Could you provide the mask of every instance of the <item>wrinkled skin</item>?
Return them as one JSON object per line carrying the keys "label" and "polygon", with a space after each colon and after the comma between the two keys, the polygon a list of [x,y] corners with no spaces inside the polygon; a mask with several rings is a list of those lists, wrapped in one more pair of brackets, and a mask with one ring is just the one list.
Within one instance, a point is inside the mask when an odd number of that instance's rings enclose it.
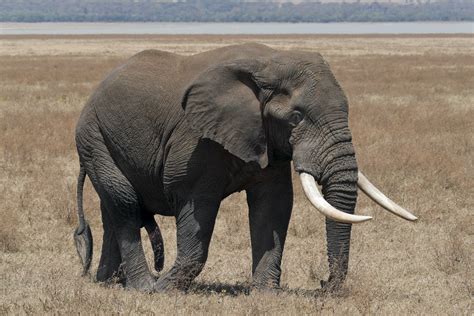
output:
{"label": "wrinkled skin", "polygon": [[[321,55],[307,52],[273,50],[263,45],[246,44],[217,49],[188,57],[152,50],[139,53],[108,75],[88,101],[79,120],[76,131],[76,140],[81,166],[91,180],[100,198],[104,230],[102,252],[97,277],[98,281],[107,281],[123,269],[126,287],[147,291],[158,291],[170,288],[186,288],[201,271],[207,259],[209,245],[219,205],[226,196],[241,190],[246,190],[250,219],[253,284],[260,287],[275,287],[280,284],[281,262],[293,201],[291,174],[291,160],[296,171],[310,173],[321,186],[327,202],[345,212],[353,214],[357,197],[357,166],[348,123],[348,105],[345,95]],[[172,268],[155,280],[147,266],[140,238],[140,228],[146,226],[155,247],[155,268],[163,266],[161,233],[153,218],[154,214],[176,217],[177,230],[177,258]],[[327,246],[330,271],[329,281],[322,284],[333,287],[340,285],[346,276],[348,265],[351,225],[326,220]]]}

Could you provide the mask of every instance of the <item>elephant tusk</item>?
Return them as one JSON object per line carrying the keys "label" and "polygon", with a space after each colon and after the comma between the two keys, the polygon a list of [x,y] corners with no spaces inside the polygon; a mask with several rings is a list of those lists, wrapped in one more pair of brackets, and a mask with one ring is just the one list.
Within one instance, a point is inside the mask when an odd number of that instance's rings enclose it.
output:
{"label": "elephant tusk", "polygon": [[407,220],[412,221],[416,221],[418,218],[405,209],[398,205],[386,196],[379,190],[360,172],[358,174],[358,187],[369,197],[378,204],[387,210],[396,215]]}
{"label": "elephant tusk", "polygon": [[372,219],[372,217],[368,216],[355,215],[346,213],[338,210],[327,202],[321,194],[316,184],[314,177],[309,174],[302,172],[300,175],[300,179],[305,193],[307,197],[316,209],[322,213],[322,214],[331,219],[339,222],[350,223],[359,223],[367,221]]}

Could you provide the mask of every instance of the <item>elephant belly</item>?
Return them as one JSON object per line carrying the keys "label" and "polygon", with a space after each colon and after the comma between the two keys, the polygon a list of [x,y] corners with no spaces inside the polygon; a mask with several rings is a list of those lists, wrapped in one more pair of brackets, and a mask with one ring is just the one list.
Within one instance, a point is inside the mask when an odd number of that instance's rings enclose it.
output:
{"label": "elephant belly", "polygon": [[141,190],[142,196],[143,205],[145,210],[150,213],[155,214],[166,216],[175,216],[175,210],[169,205],[168,201],[163,192],[162,188],[149,188],[152,190]]}

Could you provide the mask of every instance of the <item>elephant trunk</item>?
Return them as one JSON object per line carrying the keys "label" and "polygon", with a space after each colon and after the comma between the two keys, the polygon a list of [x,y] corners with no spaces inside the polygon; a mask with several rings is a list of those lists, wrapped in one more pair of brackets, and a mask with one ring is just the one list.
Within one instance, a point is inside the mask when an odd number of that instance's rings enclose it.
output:
{"label": "elephant trunk", "polygon": [[[348,214],[354,214],[357,200],[357,192],[358,170],[354,152],[351,141],[344,144],[345,150],[343,150],[344,154],[325,162],[325,167],[320,182],[322,186],[322,190],[325,200],[332,206],[338,210]],[[328,285],[332,287],[341,285],[347,275],[350,249],[351,223],[346,223],[326,218],[327,253],[328,257],[330,274],[329,278]]]}
{"label": "elephant trunk", "polygon": [[[350,246],[351,228],[352,224],[339,222],[326,218],[327,253],[328,257],[330,274],[329,279],[330,284],[338,285],[343,282],[347,274],[349,258]],[[337,184],[323,186],[323,193],[327,201],[333,206],[346,213],[353,214],[355,208],[357,197],[356,182],[351,183]],[[357,175],[357,171],[354,173]]]}
{"label": "elephant trunk", "polygon": [[[326,216],[327,251],[330,270],[329,283],[323,282],[323,286],[332,288],[340,286],[344,280],[347,273],[350,247],[351,223],[359,223],[372,219],[368,216],[353,215],[357,200],[357,192],[358,170],[353,146],[349,135],[345,140],[331,143],[325,150],[314,151],[297,149],[294,156],[295,168],[300,174],[303,188],[307,196],[314,206],[318,210]],[[315,180],[321,185],[323,196],[319,193]]]}

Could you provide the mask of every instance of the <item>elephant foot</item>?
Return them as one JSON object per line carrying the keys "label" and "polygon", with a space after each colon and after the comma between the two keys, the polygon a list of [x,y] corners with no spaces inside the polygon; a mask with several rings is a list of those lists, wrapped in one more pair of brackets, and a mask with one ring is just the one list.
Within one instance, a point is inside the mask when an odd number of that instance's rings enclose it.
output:
{"label": "elephant foot", "polygon": [[155,283],[154,290],[156,292],[161,292],[173,290],[187,291],[189,288],[193,279],[194,278],[182,278],[174,276],[169,273],[167,273],[159,278],[157,282]]}
{"label": "elephant foot", "polygon": [[160,292],[164,291],[173,290],[187,291],[191,285],[192,282],[196,277],[202,269],[204,265],[200,263],[195,264],[179,265],[172,267],[170,271],[160,276],[158,280],[155,285],[155,291]]}
{"label": "elephant foot", "polygon": [[342,280],[338,278],[333,278],[329,277],[328,281],[322,280],[320,282],[321,285],[321,289],[325,292],[337,292],[341,290],[343,284],[343,280]]}
{"label": "elephant foot", "polygon": [[264,270],[260,268],[257,269],[252,278],[251,285],[252,288],[258,290],[272,291],[281,289],[280,286],[280,269],[275,269],[271,266],[264,266]]}
{"label": "elephant foot", "polygon": [[249,290],[252,292],[260,293],[264,294],[277,295],[283,292],[283,290],[281,287],[274,285],[268,285],[256,284],[252,284]]}
{"label": "elephant foot", "polygon": [[96,277],[96,282],[98,282],[104,285],[105,286],[112,286],[116,284],[121,284],[119,285],[125,286],[126,282],[126,279],[123,273],[123,271],[117,271],[119,272],[115,273],[111,276],[106,278],[98,274]]}
{"label": "elephant foot", "polygon": [[127,289],[136,290],[141,292],[150,293],[155,292],[156,279],[150,274],[148,276],[133,280],[126,280],[124,286]]}
{"label": "elephant foot", "polygon": [[266,291],[273,291],[281,289],[279,285],[279,280],[268,280],[264,278],[260,279],[253,278],[255,279],[252,280],[251,287],[252,289]]}

